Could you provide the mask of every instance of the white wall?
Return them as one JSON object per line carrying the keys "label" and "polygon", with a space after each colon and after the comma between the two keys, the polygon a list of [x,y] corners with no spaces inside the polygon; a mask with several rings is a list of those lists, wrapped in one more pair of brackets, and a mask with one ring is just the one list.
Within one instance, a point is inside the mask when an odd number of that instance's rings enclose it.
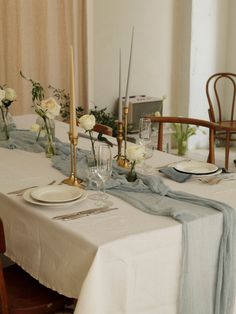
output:
{"label": "white wall", "polygon": [[[208,111],[208,103],[205,90],[206,82],[210,75],[217,72],[226,72],[227,33],[228,9],[228,0],[204,0],[204,2],[200,0],[192,0],[191,25],[190,63],[189,88],[189,103],[187,115],[191,117],[209,120]],[[198,137],[192,137],[189,141],[189,149],[199,147],[206,147],[208,144],[208,138],[207,133],[204,137],[200,132]]]}
{"label": "white wall", "polygon": [[227,24],[228,0],[204,0],[204,2],[200,0],[192,0],[192,28],[191,43],[190,58],[191,62],[190,71],[190,85],[189,116],[199,118],[208,119],[208,104],[205,89],[206,82],[209,76],[216,72],[224,72],[226,68],[227,34]]}
{"label": "white wall", "polygon": [[130,94],[145,94],[158,97],[167,96],[164,108],[164,114],[180,115],[208,119],[208,105],[205,90],[206,79],[213,73],[219,71],[236,71],[236,45],[235,34],[236,22],[235,18],[236,0],[126,0],[86,0],[90,3],[88,15],[89,39],[88,38],[90,55],[89,65],[90,107],[93,103],[101,107],[108,106],[111,112],[114,108],[115,101],[118,95],[118,60],[119,48],[122,47],[123,68],[123,95],[125,91],[132,25],[135,26],[135,33],[133,58],[130,87]]}
{"label": "white wall", "polygon": [[229,0],[229,6],[228,25],[228,30],[227,28],[228,35],[228,39],[226,56],[227,62],[226,66],[226,70],[230,72],[236,73],[236,39],[235,35],[236,23],[235,15],[236,11],[236,1],[234,0]]}
{"label": "white wall", "polygon": [[118,63],[119,47],[122,51],[123,95],[125,92],[132,26],[135,26],[135,34],[133,52],[133,57],[130,87],[130,95],[134,95],[145,94],[158,97],[167,96],[164,112],[170,114],[170,104],[172,85],[173,20],[174,6],[174,0],[102,0],[89,0],[89,9],[88,24],[89,30],[94,30],[89,35],[88,41],[90,50],[92,49],[89,62],[89,75],[90,107],[93,103],[101,107],[107,106],[113,111],[115,102],[118,96]]}

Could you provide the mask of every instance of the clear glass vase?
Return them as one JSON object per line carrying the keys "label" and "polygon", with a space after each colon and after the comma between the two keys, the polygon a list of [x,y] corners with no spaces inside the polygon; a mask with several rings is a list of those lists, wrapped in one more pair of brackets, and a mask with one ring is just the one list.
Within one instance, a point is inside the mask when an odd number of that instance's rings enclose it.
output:
{"label": "clear glass vase", "polygon": [[137,179],[137,175],[135,170],[135,166],[136,162],[132,162],[131,165],[130,171],[127,173],[126,178],[128,182],[135,182]]}
{"label": "clear glass vase", "polygon": [[182,156],[186,154],[187,148],[187,142],[185,141],[180,140],[182,141],[178,141],[177,146],[177,154],[180,156]]}
{"label": "clear glass vase", "polygon": [[14,127],[13,119],[7,108],[3,107],[5,106],[0,106],[0,141],[7,140],[10,138],[10,132]]}
{"label": "clear glass vase", "polygon": [[52,139],[54,142],[55,138],[55,123],[54,119],[50,119],[46,118],[47,119],[45,120],[41,117],[39,117],[36,119],[36,123],[40,126],[40,132],[44,131],[46,137],[47,135],[47,129],[45,125],[45,121],[46,121],[47,125],[47,126],[50,130],[50,132],[52,136]]}
{"label": "clear glass vase", "polygon": [[44,121],[45,132],[46,134],[45,136],[46,140],[45,147],[45,151],[46,157],[50,158],[56,154],[56,149],[54,141],[55,137],[55,125],[54,120],[46,119]]}
{"label": "clear glass vase", "polygon": [[56,153],[55,148],[55,144],[52,139],[50,139],[48,138],[47,142],[45,144],[45,151],[46,157],[50,158],[54,156]]}

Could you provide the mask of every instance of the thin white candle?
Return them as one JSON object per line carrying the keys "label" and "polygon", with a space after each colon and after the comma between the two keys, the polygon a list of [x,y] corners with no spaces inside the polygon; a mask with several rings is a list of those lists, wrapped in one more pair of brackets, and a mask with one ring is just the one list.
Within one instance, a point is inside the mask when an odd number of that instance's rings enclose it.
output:
{"label": "thin white candle", "polygon": [[122,96],[122,72],[121,68],[122,64],[121,55],[121,50],[120,48],[119,61],[119,96],[118,113],[118,121],[121,122],[122,122],[123,118],[122,120],[123,111]]}
{"label": "thin white candle", "polygon": [[70,131],[72,135],[73,138],[76,138],[77,134],[76,133],[76,115],[75,104],[75,100],[74,75],[74,57],[73,48],[74,47],[70,46],[70,55],[71,67],[70,71],[71,77],[71,86],[70,105]]}
{"label": "thin white candle", "polygon": [[125,103],[125,107],[129,107],[129,90],[130,74],[131,70],[132,56],[133,46],[134,32],[134,28],[133,26],[132,32],[131,45],[130,52],[129,65],[128,70],[127,83],[126,88]]}

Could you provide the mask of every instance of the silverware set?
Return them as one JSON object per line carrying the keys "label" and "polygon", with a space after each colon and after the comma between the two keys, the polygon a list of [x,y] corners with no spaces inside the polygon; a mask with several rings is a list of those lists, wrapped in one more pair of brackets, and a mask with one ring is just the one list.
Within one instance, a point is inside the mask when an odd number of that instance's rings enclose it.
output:
{"label": "silverware set", "polygon": [[56,220],[60,220],[65,221],[72,220],[85,217],[96,214],[104,213],[110,211],[118,209],[119,208],[113,207],[114,208],[108,207],[100,207],[98,208],[93,208],[82,211],[73,212],[73,213],[56,216],[52,217],[52,219]]}

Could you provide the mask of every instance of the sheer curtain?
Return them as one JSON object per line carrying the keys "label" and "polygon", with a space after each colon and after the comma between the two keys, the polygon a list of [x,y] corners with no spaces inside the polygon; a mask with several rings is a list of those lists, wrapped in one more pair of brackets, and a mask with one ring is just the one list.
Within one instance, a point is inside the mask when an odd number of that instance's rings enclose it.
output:
{"label": "sheer curtain", "polygon": [[0,0],[0,69],[0,85],[6,84],[16,90],[18,97],[17,101],[11,107],[11,112],[14,114],[32,113],[31,88],[31,84],[20,77],[19,71],[21,70],[25,75],[42,84],[47,92],[46,97],[51,95],[47,88],[49,84],[57,88],[62,88],[70,92],[69,73],[70,66],[69,51],[70,44],[74,49],[75,75],[75,84],[76,104],[81,106],[87,109],[88,102],[87,81],[87,52],[86,29],[86,0]]}

